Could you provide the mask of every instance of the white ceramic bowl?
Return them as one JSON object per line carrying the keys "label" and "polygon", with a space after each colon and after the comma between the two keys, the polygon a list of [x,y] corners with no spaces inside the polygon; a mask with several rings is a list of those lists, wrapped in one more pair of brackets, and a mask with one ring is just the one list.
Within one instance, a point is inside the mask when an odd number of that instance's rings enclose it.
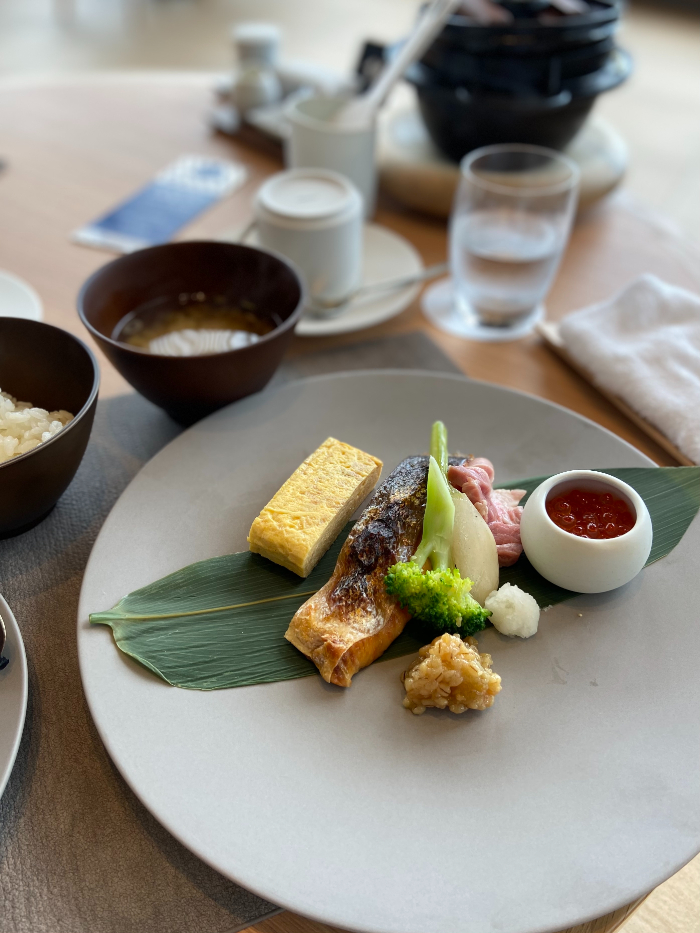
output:
{"label": "white ceramic bowl", "polygon": [[[652,538],[652,524],[646,504],[636,491],[626,483],[607,474],[588,470],[576,470],[558,474],[543,482],[530,496],[524,508],[521,521],[521,538],[525,554],[538,572],[550,582],[567,589],[583,593],[604,592],[626,584],[636,576],[644,566],[651,550]],[[552,496],[564,493],[575,488],[600,492],[608,491],[627,502],[637,519],[629,532],[615,538],[601,539],[583,538],[560,528],[550,519],[546,511],[546,502]]]}

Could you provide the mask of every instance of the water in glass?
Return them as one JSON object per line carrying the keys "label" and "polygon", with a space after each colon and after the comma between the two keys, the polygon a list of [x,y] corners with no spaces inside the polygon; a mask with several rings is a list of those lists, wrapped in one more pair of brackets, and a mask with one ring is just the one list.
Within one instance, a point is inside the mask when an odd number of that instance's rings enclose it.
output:
{"label": "water in glass", "polygon": [[492,326],[509,326],[519,319],[532,313],[547,293],[557,268],[565,240],[558,224],[545,216],[504,208],[495,208],[454,216],[452,223],[451,238],[451,264],[457,301],[463,313],[476,313],[483,323]]}

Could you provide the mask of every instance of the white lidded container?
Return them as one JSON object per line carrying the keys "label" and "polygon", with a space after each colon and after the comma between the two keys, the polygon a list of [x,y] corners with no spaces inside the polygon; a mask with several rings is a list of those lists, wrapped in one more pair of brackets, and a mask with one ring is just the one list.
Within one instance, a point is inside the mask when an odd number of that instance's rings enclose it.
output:
{"label": "white lidded container", "polygon": [[[653,533],[651,519],[645,502],[632,487],[615,477],[601,472],[588,470],[574,470],[552,476],[535,489],[526,502],[521,519],[520,531],[522,544],[526,555],[533,567],[546,579],[563,588],[582,593],[597,593],[609,591],[630,582],[643,568],[650,554]],[[561,528],[552,521],[545,508],[549,498],[574,489],[598,492],[608,492],[625,501],[635,518],[635,523],[629,531],[617,537],[602,539],[580,537]]]}
{"label": "white lidded container", "polygon": [[299,269],[311,298],[332,301],[344,299],[361,284],[362,268],[363,207],[361,194],[348,179],[338,173],[319,169],[295,169],[278,173],[267,180],[258,191],[255,202],[255,221],[260,245],[286,257]]}

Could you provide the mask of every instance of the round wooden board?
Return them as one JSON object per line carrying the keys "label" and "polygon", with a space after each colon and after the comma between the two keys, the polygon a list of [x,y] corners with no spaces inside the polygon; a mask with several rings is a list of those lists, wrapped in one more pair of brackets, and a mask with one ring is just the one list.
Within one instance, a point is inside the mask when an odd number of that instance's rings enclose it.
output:
{"label": "round wooden board", "polygon": [[[459,177],[459,166],[440,153],[430,139],[416,107],[410,105],[398,110],[392,109],[380,122],[379,149],[381,183],[384,189],[403,205],[444,219],[449,215]],[[624,141],[609,123],[593,116],[564,151],[579,165],[582,174],[578,209],[585,209],[616,188],[623,178],[627,164],[627,150]]]}

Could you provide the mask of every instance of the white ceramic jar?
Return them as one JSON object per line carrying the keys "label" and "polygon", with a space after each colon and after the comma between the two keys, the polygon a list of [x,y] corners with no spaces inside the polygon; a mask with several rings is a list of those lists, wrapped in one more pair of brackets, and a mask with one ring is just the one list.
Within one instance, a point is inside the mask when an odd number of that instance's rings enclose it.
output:
{"label": "white ceramic jar", "polygon": [[361,284],[362,270],[362,241],[363,231],[362,198],[353,184],[339,173],[318,169],[296,169],[278,173],[267,180],[257,192],[254,211],[259,245],[287,257],[299,269],[311,298],[332,301],[343,299]]}
{"label": "white ceramic jar", "polygon": [[239,66],[230,91],[232,101],[241,114],[258,107],[267,106],[280,100],[282,93],[281,83],[276,72],[276,66],[280,41],[280,30],[272,24],[251,22],[237,25],[233,30],[232,35],[238,58]]}
{"label": "white ceramic jar", "polygon": [[290,132],[285,144],[285,163],[288,168],[316,167],[338,172],[350,179],[363,197],[365,218],[371,218],[375,212],[377,185],[377,173],[375,153],[376,121],[361,125],[347,124],[333,121],[332,117],[338,108],[341,99],[315,95],[303,90],[291,97],[284,110],[290,126]]}
{"label": "white ceramic jar", "polygon": [[[563,588],[583,593],[605,592],[630,582],[643,568],[649,556],[652,543],[652,522],[645,502],[631,486],[608,474],[587,470],[576,470],[558,474],[543,482],[530,496],[524,508],[520,527],[521,539],[526,556],[538,572],[549,581]],[[557,526],[547,514],[546,503],[549,498],[576,489],[609,492],[627,503],[636,519],[632,529],[615,538],[597,539],[580,537]]]}

